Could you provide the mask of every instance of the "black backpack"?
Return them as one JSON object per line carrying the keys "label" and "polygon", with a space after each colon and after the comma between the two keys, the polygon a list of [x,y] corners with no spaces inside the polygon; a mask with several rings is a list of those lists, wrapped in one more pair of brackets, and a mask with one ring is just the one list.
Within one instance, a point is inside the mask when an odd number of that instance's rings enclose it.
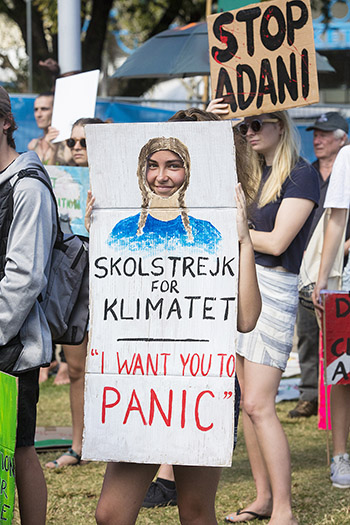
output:
{"label": "black backpack", "polygon": [[31,177],[39,180],[48,188],[55,203],[57,222],[57,236],[52,255],[51,265],[46,293],[44,297],[40,295],[38,299],[47,319],[51,332],[53,343],[59,344],[76,345],[81,344],[84,339],[87,329],[89,313],[89,275],[88,240],[73,234],[63,234],[60,225],[57,203],[49,177],[44,170],[30,169],[24,169],[17,173],[17,181],[26,177]]}

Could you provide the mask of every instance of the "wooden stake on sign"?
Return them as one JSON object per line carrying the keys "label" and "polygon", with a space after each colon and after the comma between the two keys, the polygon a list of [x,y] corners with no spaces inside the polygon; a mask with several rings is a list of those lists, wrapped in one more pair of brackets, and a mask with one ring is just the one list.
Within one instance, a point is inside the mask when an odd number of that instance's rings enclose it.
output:
{"label": "wooden stake on sign", "polygon": [[295,2],[280,0],[254,4],[234,10],[208,16],[209,55],[211,75],[212,98],[222,97],[229,104],[230,112],[224,118],[243,117],[312,104],[319,101],[317,71],[310,0],[299,0]]}
{"label": "wooden stake on sign", "polygon": [[[202,96],[203,106],[204,111],[206,108],[207,102],[209,98],[209,78],[210,77],[207,76],[203,77],[204,85],[203,98]],[[212,0],[206,0],[206,17],[208,17],[212,12]]]}
{"label": "wooden stake on sign", "polygon": [[323,365],[324,375],[325,401],[326,423],[326,435],[327,457],[327,465],[330,466],[330,455],[329,432],[329,412],[328,391],[327,370],[326,347],[326,320],[325,311],[326,295],[322,293],[322,302],[324,310],[323,315],[322,321],[323,329],[322,328],[323,336],[323,353],[324,367]]}

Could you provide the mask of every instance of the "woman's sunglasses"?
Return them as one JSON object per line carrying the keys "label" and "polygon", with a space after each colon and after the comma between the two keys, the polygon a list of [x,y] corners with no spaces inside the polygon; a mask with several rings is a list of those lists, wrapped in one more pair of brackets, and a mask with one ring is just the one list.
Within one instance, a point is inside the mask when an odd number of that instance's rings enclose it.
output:
{"label": "woman's sunglasses", "polygon": [[277,123],[279,119],[275,118],[269,118],[267,119],[262,120],[258,119],[255,119],[249,122],[245,122],[245,121],[238,125],[238,129],[242,136],[246,136],[249,129],[250,127],[254,133],[258,133],[262,128],[263,124],[268,123]]}
{"label": "woman's sunglasses", "polygon": [[70,138],[66,140],[66,142],[67,146],[71,149],[75,146],[76,142],[80,143],[80,146],[85,149],[86,149],[86,140],[85,138],[79,139]]}

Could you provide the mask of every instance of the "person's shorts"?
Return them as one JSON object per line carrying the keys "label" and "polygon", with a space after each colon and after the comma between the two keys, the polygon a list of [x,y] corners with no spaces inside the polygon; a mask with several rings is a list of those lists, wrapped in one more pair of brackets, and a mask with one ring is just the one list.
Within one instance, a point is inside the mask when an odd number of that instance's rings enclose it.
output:
{"label": "person's shorts", "polygon": [[26,447],[34,445],[34,441],[36,425],[37,404],[39,397],[39,368],[37,369],[19,374],[15,374],[18,379],[18,404],[17,427],[16,447]]}
{"label": "person's shorts", "polygon": [[252,332],[238,334],[237,353],[249,361],[255,363],[277,368],[284,371],[292,348],[294,329],[298,304],[298,276],[292,273],[256,265],[258,281],[262,302],[262,310],[255,328]]}

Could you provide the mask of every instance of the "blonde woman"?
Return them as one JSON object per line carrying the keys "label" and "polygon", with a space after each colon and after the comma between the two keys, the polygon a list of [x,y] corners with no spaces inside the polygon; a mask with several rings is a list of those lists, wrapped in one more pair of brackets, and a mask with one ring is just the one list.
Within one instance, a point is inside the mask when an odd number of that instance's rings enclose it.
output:
{"label": "blonde woman", "polygon": [[[233,523],[245,522],[256,519],[270,519],[270,525],[293,525],[297,523],[291,511],[291,471],[289,446],[275,409],[275,398],[282,373],[285,369],[291,348],[298,301],[298,274],[304,249],[314,210],[319,200],[319,185],[316,171],[304,160],[300,158],[296,135],[287,112],[274,112],[244,119],[238,128],[247,141],[250,150],[253,181],[256,187],[256,203],[251,210],[251,237],[254,249],[259,286],[262,298],[262,312],[255,329],[248,334],[241,334],[238,343],[237,369],[239,381],[242,389],[244,433],[251,467],[257,490],[256,500],[226,517],[226,521]],[[223,100],[216,99],[209,105],[208,110],[224,114]]]}

